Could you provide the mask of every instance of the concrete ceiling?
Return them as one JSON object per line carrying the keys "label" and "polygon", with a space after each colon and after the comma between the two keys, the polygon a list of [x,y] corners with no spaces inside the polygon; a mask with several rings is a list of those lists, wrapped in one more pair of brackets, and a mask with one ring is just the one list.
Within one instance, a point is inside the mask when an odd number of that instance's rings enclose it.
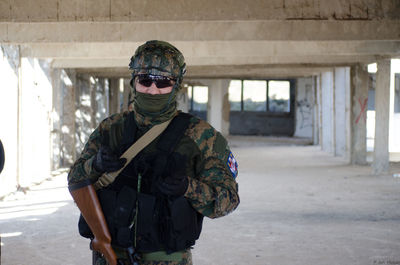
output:
{"label": "concrete ceiling", "polygon": [[80,72],[106,76],[125,77],[130,75],[127,66],[130,58],[137,46],[150,39],[160,39],[169,41],[178,47],[184,54],[188,67],[188,77],[279,77],[312,75],[330,67],[374,62],[378,59],[400,57],[400,2],[396,0],[378,1],[371,0],[365,1],[353,0],[349,1],[307,0],[239,1],[235,0],[211,1],[180,0],[175,2],[173,8],[168,1],[143,1],[111,0],[103,1],[81,0],[35,1],[10,0],[0,2],[0,43],[21,45],[21,56],[52,59],[52,66],[58,68],[73,68]]}

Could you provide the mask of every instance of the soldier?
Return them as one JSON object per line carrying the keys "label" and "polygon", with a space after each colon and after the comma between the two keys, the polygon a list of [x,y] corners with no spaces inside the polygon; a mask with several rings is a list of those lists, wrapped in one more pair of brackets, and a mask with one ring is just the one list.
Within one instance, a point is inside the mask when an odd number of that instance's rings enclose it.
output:
{"label": "soldier", "polygon": [[[68,177],[69,189],[84,218],[80,218],[79,225],[80,234],[91,239],[91,247],[94,251],[93,264],[192,264],[191,249],[201,232],[203,217],[216,218],[226,215],[236,209],[239,203],[237,176],[237,163],[224,137],[206,122],[194,116],[177,110],[176,96],[181,87],[183,77],[186,72],[184,58],[180,51],[169,43],[161,41],[148,41],[137,49],[129,65],[132,72],[131,95],[133,110],[111,116],[102,121],[89,138],[82,153],[70,170]],[[151,129],[171,120],[167,128],[130,161],[119,157],[133,144]],[[116,171],[118,175],[112,183],[106,186],[100,180],[110,172]]]}

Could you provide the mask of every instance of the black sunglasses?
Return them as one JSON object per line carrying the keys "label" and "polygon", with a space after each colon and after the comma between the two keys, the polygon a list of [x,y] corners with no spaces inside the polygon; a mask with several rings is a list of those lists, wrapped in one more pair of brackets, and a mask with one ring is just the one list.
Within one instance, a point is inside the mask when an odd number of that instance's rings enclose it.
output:
{"label": "black sunglasses", "polygon": [[175,80],[168,77],[155,75],[143,74],[141,75],[137,75],[138,79],[138,83],[146,87],[150,87],[152,84],[153,83],[155,84],[157,88],[163,88],[172,86],[175,84]]}

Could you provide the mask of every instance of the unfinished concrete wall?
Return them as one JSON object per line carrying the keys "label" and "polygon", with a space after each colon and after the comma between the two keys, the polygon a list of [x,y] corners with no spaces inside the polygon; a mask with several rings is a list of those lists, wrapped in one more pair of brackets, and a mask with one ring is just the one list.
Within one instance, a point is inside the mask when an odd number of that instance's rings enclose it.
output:
{"label": "unfinished concrete wall", "polygon": [[76,115],[74,115],[74,119],[76,126],[75,140],[76,139],[74,152],[76,157],[79,155],[93,130],[98,126],[100,122],[110,115],[109,104],[109,84],[107,79],[103,78],[98,78],[88,75],[76,75],[76,94],[74,103],[76,106]]}
{"label": "unfinished concrete wall", "polygon": [[20,83],[19,130],[19,185],[24,187],[36,182],[40,182],[49,177],[50,170],[51,136],[52,90],[51,72],[48,62],[40,60],[28,58],[21,58]]}
{"label": "unfinished concrete wall", "polygon": [[0,21],[7,21],[12,19],[17,22],[58,21],[148,21],[157,20],[161,21],[201,19],[206,20],[216,20],[233,19],[240,20],[281,19],[334,19],[338,20],[351,19],[365,20],[386,18],[399,18],[400,8],[396,0],[374,1],[361,1],[357,0],[341,1],[310,0],[296,1],[279,0],[269,1],[242,1],[236,0],[210,1],[182,0],[174,1],[174,8],[169,8],[168,2],[150,2],[137,0],[131,1],[116,0],[112,1],[96,1],[92,0],[78,1],[47,1],[43,0],[37,1],[2,1],[0,7]]}
{"label": "unfinished concrete wall", "polygon": [[328,71],[321,74],[321,113],[322,117],[321,122],[322,135],[321,144],[323,150],[332,153],[334,152],[335,140],[334,109],[334,74],[332,71]]}
{"label": "unfinished concrete wall", "polygon": [[311,76],[307,78],[298,78],[296,88],[296,98],[295,121],[295,131],[294,136],[298,137],[313,138],[313,129],[315,92],[314,91],[314,80]]}
{"label": "unfinished concrete wall", "polygon": [[62,98],[60,110],[60,121],[61,125],[60,142],[61,145],[60,164],[65,167],[72,165],[76,158],[75,151],[76,142],[75,135],[77,124],[75,123],[76,107],[75,101],[76,93],[76,75],[74,71],[66,71],[62,70],[60,73],[60,87]]}
{"label": "unfinished concrete wall", "polygon": [[61,131],[62,127],[61,118],[63,103],[62,105],[63,99],[63,93],[61,83],[62,82],[61,77],[61,69],[53,69],[52,72],[53,102],[52,112],[51,117],[52,121],[51,138],[52,147],[51,160],[51,169],[56,170],[62,166],[61,159],[61,148],[62,144],[61,139]]}
{"label": "unfinished concrete wall", "polygon": [[18,161],[18,110],[19,104],[18,99],[19,89],[18,84],[19,56],[18,47],[14,46],[6,46],[2,45],[0,48],[0,80],[2,80],[2,84],[0,90],[0,108],[1,120],[0,139],[2,142],[5,152],[5,162],[3,170],[0,174],[0,198],[14,189],[17,185]]}
{"label": "unfinished concrete wall", "polygon": [[90,83],[90,76],[86,75],[78,75],[76,78],[76,115],[74,118],[76,125],[76,137],[77,141],[75,145],[77,154],[83,149],[85,143],[88,139],[94,127],[95,122],[92,122],[93,116],[91,95],[92,95],[91,89],[92,87]]}
{"label": "unfinished concrete wall", "polygon": [[94,127],[97,127],[100,122],[110,115],[109,106],[109,83],[108,79],[104,78],[94,78],[95,82],[94,86],[92,90],[94,93],[94,97],[91,99],[95,101],[96,102],[93,102],[95,117],[94,121],[95,121]]}
{"label": "unfinished concrete wall", "polygon": [[335,156],[342,156],[350,159],[350,137],[351,133],[350,112],[350,68],[346,67],[342,67],[338,68],[335,68],[334,72],[335,82],[334,80],[335,88],[335,132]]}

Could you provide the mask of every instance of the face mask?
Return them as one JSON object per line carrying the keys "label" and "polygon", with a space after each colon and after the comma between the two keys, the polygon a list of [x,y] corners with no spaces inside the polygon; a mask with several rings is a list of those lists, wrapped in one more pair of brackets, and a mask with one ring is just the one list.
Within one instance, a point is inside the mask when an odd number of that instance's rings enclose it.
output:
{"label": "face mask", "polygon": [[174,90],[170,93],[166,94],[159,94],[153,95],[144,93],[136,92],[134,98],[134,106],[136,111],[143,115],[148,116],[152,116],[152,117],[169,115],[170,113],[174,113],[176,109],[176,94]]}

